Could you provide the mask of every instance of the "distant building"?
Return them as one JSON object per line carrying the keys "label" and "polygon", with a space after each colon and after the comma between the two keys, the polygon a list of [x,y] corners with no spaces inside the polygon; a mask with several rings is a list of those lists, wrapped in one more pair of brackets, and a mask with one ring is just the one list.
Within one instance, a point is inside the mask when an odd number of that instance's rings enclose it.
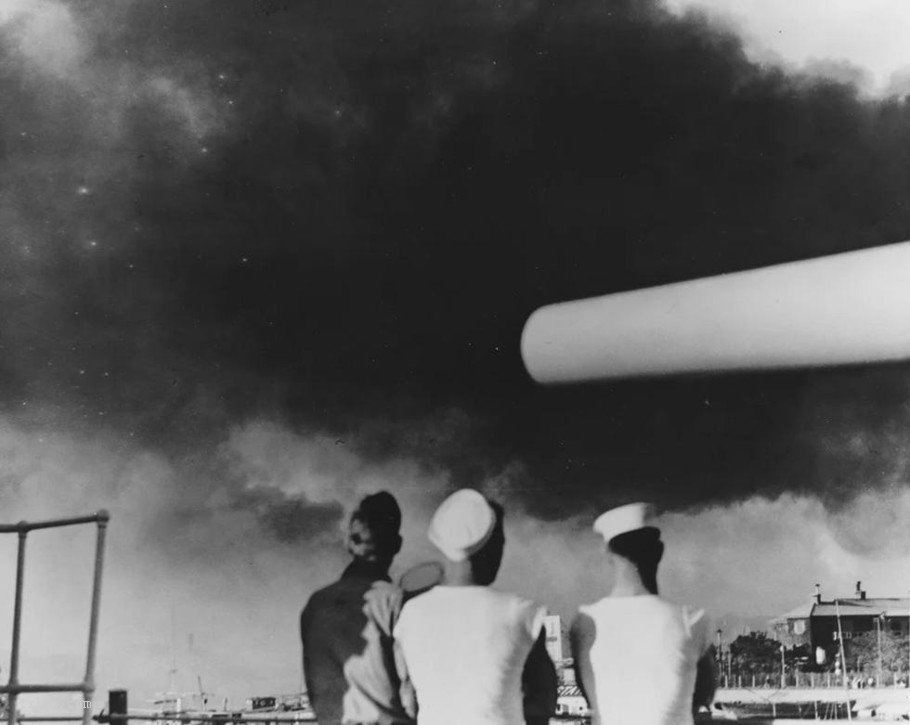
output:
{"label": "distant building", "polygon": [[544,618],[544,627],[546,634],[546,648],[548,653],[555,664],[559,666],[563,660],[567,659],[571,656],[569,651],[567,631],[559,615],[549,615]]}
{"label": "distant building", "polygon": [[773,637],[789,648],[811,644],[810,629],[810,623],[812,612],[816,604],[815,598],[772,620],[771,625]]}
{"label": "distant building", "polygon": [[776,638],[788,647],[806,645],[817,664],[822,665],[836,661],[839,653],[839,633],[843,634],[845,657],[850,658],[850,642],[855,636],[880,630],[904,638],[910,637],[910,598],[869,598],[861,587],[861,582],[857,582],[855,593],[852,597],[823,600],[820,589],[817,584],[815,596],[807,603],[777,618],[772,622]]}
{"label": "distant building", "polygon": [[568,629],[559,615],[547,615],[544,620],[544,627],[546,635],[546,649],[556,668],[559,683],[564,686],[575,685],[576,681],[568,635]]}
{"label": "distant building", "polygon": [[558,680],[556,715],[565,718],[589,718],[591,713],[588,704],[576,682],[576,677],[572,659],[567,627],[559,615],[547,615],[544,620],[544,627],[546,635],[546,649],[556,668]]}
{"label": "distant building", "polygon": [[557,700],[556,715],[563,717],[578,717],[585,718],[591,715],[590,709],[579,687],[575,685],[561,685],[557,691]]}
{"label": "distant building", "polygon": [[246,700],[246,710],[255,713],[274,712],[288,712],[311,711],[311,708],[307,692],[284,695],[276,695],[252,697]]}

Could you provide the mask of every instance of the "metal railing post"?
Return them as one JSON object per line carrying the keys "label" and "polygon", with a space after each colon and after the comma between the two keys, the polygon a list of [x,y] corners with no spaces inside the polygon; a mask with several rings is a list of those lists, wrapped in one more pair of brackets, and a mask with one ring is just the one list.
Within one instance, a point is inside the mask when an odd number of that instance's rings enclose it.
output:
{"label": "metal railing post", "polygon": [[94,673],[102,577],[106,529],[109,518],[109,513],[103,510],[98,512],[95,559],[88,640],[83,696],[83,725],[90,725],[92,716],[93,706],[85,707],[86,702],[91,703],[95,688]]}
{"label": "metal railing post", "polygon": [[11,688],[8,698],[8,725],[17,725],[17,705],[18,693],[15,688],[19,685],[18,675],[23,593],[24,581],[24,565],[27,530],[19,529],[18,536],[17,563],[12,640],[11,648],[9,686]]}

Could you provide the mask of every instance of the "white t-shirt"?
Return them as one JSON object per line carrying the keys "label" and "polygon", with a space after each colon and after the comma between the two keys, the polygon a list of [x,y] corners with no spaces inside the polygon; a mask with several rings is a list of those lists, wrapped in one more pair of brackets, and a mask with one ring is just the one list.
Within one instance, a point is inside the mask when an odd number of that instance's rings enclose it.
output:
{"label": "white t-shirt", "polygon": [[418,707],[418,722],[423,725],[524,725],[521,683],[523,668],[534,643],[540,634],[546,609],[530,601],[483,586],[438,586],[405,604],[394,630],[394,636],[404,658],[408,674],[416,692]]}
{"label": "white t-shirt", "polygon": [[572,626],[572,638],[576,659],[575,666],[593,710],[593,725],[689,725],[693,724],[692,703],[698,661],[710,645],[709,624],[703,611],[671,603],[655,595],[624,597],[607,597],[594,604],[582,606]]}

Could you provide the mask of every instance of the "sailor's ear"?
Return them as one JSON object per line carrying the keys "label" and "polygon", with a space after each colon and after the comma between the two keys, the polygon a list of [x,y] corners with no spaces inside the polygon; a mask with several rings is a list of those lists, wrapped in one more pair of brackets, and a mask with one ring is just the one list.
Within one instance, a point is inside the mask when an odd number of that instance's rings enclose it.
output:
{"label": "sailor's ear", "polygon": [[348,552],[355,557],[366,557],[374,547],[374,543],[372,539],[371,533],[357,518],[352,519],[345,536],[345,545]]}
{"label": "sailor's ear", "polygon": [[396,534],[394,540],[392,541],[391,552],[393,556],[398,554],[402,546],[402,538],[400,534]]}

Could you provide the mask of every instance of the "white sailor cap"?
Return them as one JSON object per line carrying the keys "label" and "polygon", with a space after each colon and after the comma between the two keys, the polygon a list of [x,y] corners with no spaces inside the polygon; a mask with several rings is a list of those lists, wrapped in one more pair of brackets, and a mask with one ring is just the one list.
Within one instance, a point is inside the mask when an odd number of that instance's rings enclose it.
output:
{"label": "white sailor cap", "polygon": [[429,540],[451,561],[463,561],[481,549],[491,537],[496,525],[496,513],[485,497],[474,489],[460,489],[445,499],[436,511],[431,521],[428,533]]}
{"label": "white sailor cap", "polygon": [[601,535],[606,542],[621,534],[647,527],[652,525],[651,521],[653,517],[653,508],[651,504],[643,502],[636,502],[611,509],[600,515],[593,524],[594,531]]}

